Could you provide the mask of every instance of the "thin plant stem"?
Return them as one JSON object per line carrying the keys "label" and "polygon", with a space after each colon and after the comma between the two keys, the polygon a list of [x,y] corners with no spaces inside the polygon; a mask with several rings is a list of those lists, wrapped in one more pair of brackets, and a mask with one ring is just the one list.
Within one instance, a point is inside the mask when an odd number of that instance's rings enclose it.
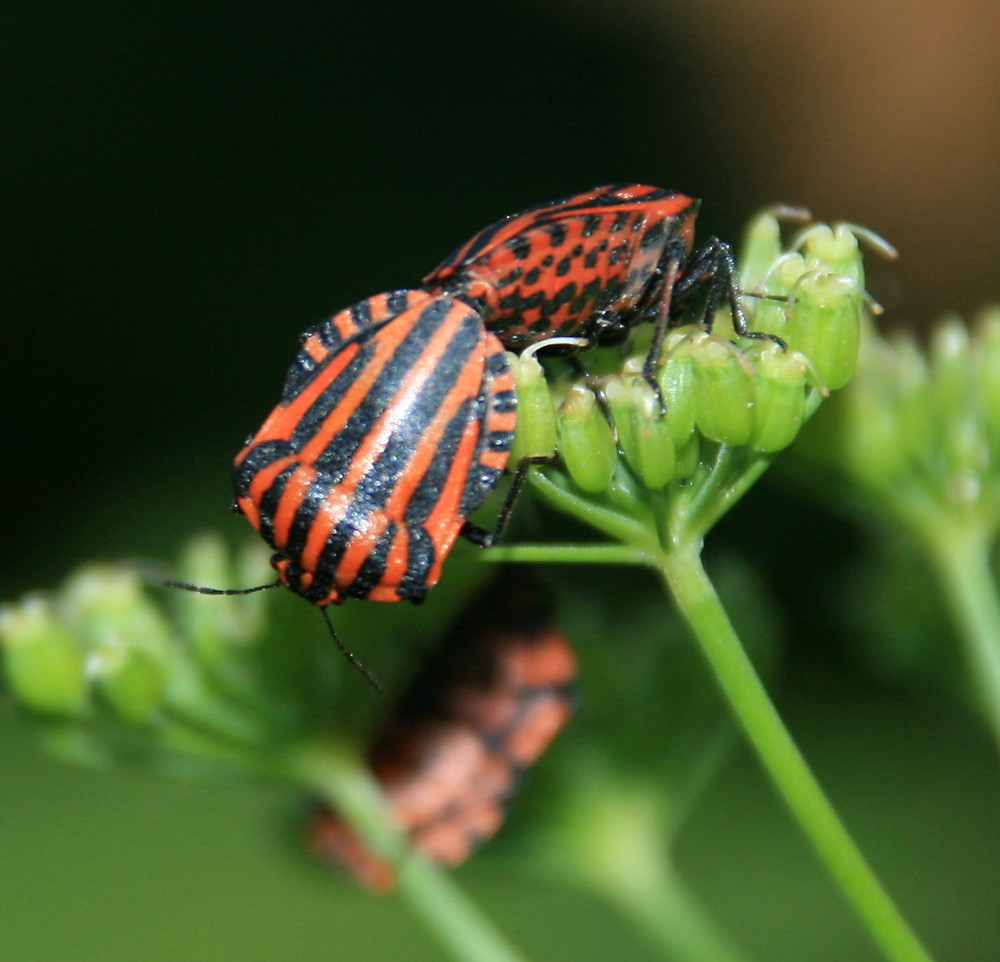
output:
{"label": "thin plant stem", "polygon": [[496,928],[452,881],[446,872],[411,850],[386,813],[383,799],[378,787],[357,753],[347,746],[332,743],[311,744],[296,752],[291,763],[293,776],[337,812],[361,837],[372,850],[389,861],[396,868],[399,894],[453,958],[461,962],[525,962],[524,957],[508,944]]}
{"label": "thin plant stem", "polygon": [[662,791],[646,787],[635,790],[613,790],[605,783],[584,801],[577,825],[581,837],[592,840],[573,855],[578,862],[573,875],[613,905],[670,958],[692,962],[747,962],[747,957],[725,934],[676,871],[668,850],[670,839],[663,837],[664,803]]}
{"label": "thin plant stem", "polygon": [[[616,761],[591,750],[575,759],[573,791],[563,802],[563,833],[550,839],[545,865],[559,878],[585,888],[616,908],[664,957],[679,962],[749,962],[745,953],[734,944],[679,874],[670,852],[678,827],[688,806],[686,778],[678,794],[658,779],[651,780],[623,777]],[[707,772],[699,760],[691,774],[702,788]],[[709,747],[710,762],[718,762],[718,752]]]}
{"label": "thin plant stem", "polygon": [[[669,857],[657,858],[653,873],[620,873],[616,879],[606,878],[600,889],[605,898],[613,904],[657,945],[669,953],[669,958],[694,962],[749,962],[749,958],[719,927],[698,898],[675,870]],[[628,868],[636,867],[633,861]]]}
{"label": "thin plant stem", "polygon": [[924,528],[924,541],[928,545],[930,559],[937,572],[945,596],[956,624],[971,678],[978,692],[980,703],[996,743],[1000,748],[1000,602],[989,562],[989,532],[979,525],[969,524],[963,528],[947,518],[947,523],[939,523],[933,529]]}
{"label": "thin plant stem", "polygon": [[528,477],[528,482],[535,493],[550,506],[576,517],[622,543],[637,544],[648,540],[648,525],[621,512],[611,510],[587,498],[572,493],[568,488],[547,477],[543,471],[532,471]]}
{"label": "thin plant stem", "polygon": [[888,959],[898,962],[930,962],[931,958],[876,877],[833,808],[779,716],[743,648],[703,568],[696,544],[675,543],[674,548],[664,554],[660,573],[698,641],[733,712],[784,801],[869,933]]}
{"label": "thin plant stem", "polygon": [[573,543],[562,544],[558,543],[520,543],[510,546],[500,544],[481,555],[484,561],[499,563],[514,562],[533,563],[572,563],[648,565],[654,562],[653,556],[629,545],[606,543],[589,544]]}

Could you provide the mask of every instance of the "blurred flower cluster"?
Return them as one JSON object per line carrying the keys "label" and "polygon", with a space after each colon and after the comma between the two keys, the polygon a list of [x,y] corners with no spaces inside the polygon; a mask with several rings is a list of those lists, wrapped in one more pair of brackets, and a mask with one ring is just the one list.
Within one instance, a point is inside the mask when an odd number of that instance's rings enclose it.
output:
{"label": "blurred flower cluster", "polygon": [[[867,592],[878,592],[878,603],[867,606],[867,656],[898,674],[923,674],[930,684],[958,689],[941,641],[949,631],[939,618],[942,598],[966,665],[965,683],[1000,744],[1000,600],[992,562],[1000,521],[1000,308],[985,309],[970,325],[951,315],[931,328],[925,344],[908,331],[882,336],[871,330],[863,340],[857,376],[837,403],[825,410],[797,450],[799,462],[811,472],[806,477],[835,504],[845,505],[871,531],[879,560],[867,579]],[[936,579],[939,595],[926,592],[928,577]]]}
{"label": "blurred flower cluster", "polygon": [[[926,349],[909,331],[883,338],[875,334],[866,338],[857,380],[833,412],[829,428],[835,416],[838,446],[824,449],[843,456],[842,470],[892,513],[908,519],[946,512],[954,524],[965,517],[984,539],[993,539],[1000,519],[1000,308],[984,311],[970,329],[959,317],[946,317],[932,329]],[[819,446],[809,453],[818,458],[822,452]]]}

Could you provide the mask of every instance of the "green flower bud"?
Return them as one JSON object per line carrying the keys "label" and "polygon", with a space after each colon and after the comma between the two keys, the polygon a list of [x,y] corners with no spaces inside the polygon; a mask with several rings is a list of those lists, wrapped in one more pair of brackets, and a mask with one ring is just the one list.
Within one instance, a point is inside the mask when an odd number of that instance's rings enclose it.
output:
{"label": "green flower bud", "polygon": [[712,440],[732,445],[745,445],[751,438],[754,421],[754,386],[751,371],[741,351],[730,342],[714,336],[707,336],[698,343],[692,352],[696,367],[696,416],[698,427],[704,436]]}
{"label": "green flower bud", "polygon": [[787,340],[788,312],[786,299],[806,269],[803,257],[797,253],[784,253],[773,262],[759,284],[758,291],[764,295],[772,295],[781,299],[755,298],[748,298],[745,303],[752,317],[752,326],[754,330],[768,333]]}
{"label": "green flower bud", "polygon": [[983,312],[977,317],[975,347],[975,384],[987,428],[995,450],[1000,442],[1000,308],[994,307]]}
{"label": "green flower bud", "polygon": [[526,354],[520,357],[507,354],[515,374],[518,403],[515,435],[510,457],[511,464],[516,464],[525,457],[550,457],[555,453],[557,437],[557,424],[556,411],[542,365],[533,354]]}
{"label": "green flower bud", "polygon": [[598,493],[608,489],[616,466],[617,452],[613,431],[598,406],[593,392],[584,385],[577,384],[570,389],[562,405],[560,422],[559,453],[572,478],[583,491]]}
{"label": "green flower bud", "polygon": [[0,612],[0,643],[3,647],[6,675],[11,691],[30,709],[40,712],[59,715],[77,715],[84,709],[87,699],[84,651],[57,615],[49,602],[38,596],[33,596]]}
{"label": "green flower bud", "polygon": [[932,480],[940,492],[947,468],[951,427],[936,395],[934,375],[922,346],[910,334],[900,333],[887,340],[874,335],[866,339],[859,374],[846,394],[842,409],[845,426],[844,436],[851,442],[844,447],[853,471],[871,485],[888,493],[902,485],[908,485],[919,474],[924,484]]}
{"label": "green flower bud", "polygon": [[675,330],[666,338],[665,349],[666,355],[659,371],[658,381],[669,416],[669,422],[674,445],[678,449],[686,445],[694,432],[696,423],[695,388],[696,378],[695,363],[692,357],[693,338],[697,341],[705,337],[705,333],[697,328],[686,327]]}
{"label": "green flower bud", "polygon": [[756,290],[768,268],[778,259],[782,252],[780,224],[771,212],[766,212],[755,217],[749,224],[745,234],[739,259],[740,269],[739,283],[741,290],[750,291]]}
{"label": "green flower bud", "polygon": [[851,439],[844,452],[853,473],[875,487],[884,488],[895,477],[906,470],[908,459],[906,451],[900,443],[899,428],[894,411],[877,392],[855,384],[843,400],[846,428],[844,433]]}
{"label": "green flower bud", "polygon": [[603,390],[611,410],[619,450],[623,452],[634,447],[634,428],[631,416],[631,386],[634,380],[634,376],[610,376],[603,380]]}
{"label": "green flower bud", "polygon": [[[921,459],[938,444],[940,412],[933,393],[926,355],[911,335],[900,334],[887,341],[873,338],[866,350],[864,362],[867,390],[867,408],[879,407],[879,419],[890,419],[895,426],[891,437],[880,442],[898,450],[899,470],[903,470],[903,465]],[[857,415],[862,418],[868,416],[860,409]],[[884,453],[878,456],[880,460],[886,457]]]}
{"label": "green flower bud", "polygon": [[964,478],[951,493],[953,500],[964,502],[972,498],[978,499],[978,489],[973,496],[971,478],[985,473],[989,467],[991,451],[984,412],[980,406],[974,371],[972,345],[967,327],[958,317],[947,317],[932,331],[929,350],[933,398],[941,431],[940,444],[947,453],[947,464],[951,479]]}
{"label": "green flower bud", "polygon": [[805,357],[797,352],[783,349],[772,341],[758,351],[755,384],[755,409],[753,430],[750,441],[753,446],[765,452],[776,452],[788,446],[795,438],[804,422],[809,364]]}
{"label": "green flower bud", "polygon": [[106,644],[101,650],[100,673],[96,679],[102,693],[123,720],[133,723],[151,722],[163,704],[166,684],[164,660],[147,651],[126,647],[113,648]]}
{"label": "green flower bud", "polygon": [[958,316],[950,315],[943,318],[932,330],[928,348],[928,354],[933,384],[934,399],[939,411],[949,413],[959,411],[967,412],[974,401],[975,394],[972,373],[972,353],[968,328]]}
{"label": "green flower bud", "polygon": [[619,444],[626,459],[633,471],[646,487],[656,491],[674,479],[675,453],[673,437],[670,426],[670,410],[665,415],[661,413],[659,400],[647,383],[638,378],[629,383],[617,380],[608,384],[607,393],[618,431]]}
{"label": "green flower bud", "polygon": [[[859,290],[864,288],[864,269],[856,233],[859,229],[867,237],[874,239],[876,235],[852,225],[840,223],[834,227],[824,224],[816,224],[806,229],[797,239],[796,246],[800,246],[808,260],[813,261],[809,266],[836,273],[851,280]],[[879,239],[884,250],[891,250],[885,242]]]}
{"label": "green flower bud", "polygon": [[806,222],[812,217],[807,210],[784,205],[778,205],[758,213],[750,222],[744,236],[738,260],[740,267],[739,285],[742,291],[761,293],[760,286],[783,253],[780,220]]}
{"label": "green flower bud", "polygon": [[817,271],[808,273],[801,278],[795,290],[786,333],[789,345],[804,354],[813,365],[824,385],[831,390],[839,389],[850,380],[856,366],[860,340],[860,312],[861,292],[853,281],[839,274]]}
{"label": "green flower bud", "polygon": [[[260,595],[231,596],[217,595],[211,596],[177,592],[174,602],[177,607],[183,635],[187,636],[204,665],[211,665],[227,656],[231,648],[249,648],[263,636],[267,623],[265,612],[266,600]],[[186,542],[178,569],[181,579],[192,584],[223,588],[242,588],[274,580],[274,571],[264,564],[265,553],[255,550],[241,570],[235,572],[230,551],[221,537],[214,532],[197,535]]]}
{"label": "green flower bud", "polygon": [[95,568],[81,570],[68,583],[64,597],[67,610],[88,652],[88,670],[97,687],[122,718],[131,722],[149,721],[163,702],[166,682],[166,665],[170,644],[170,631],[159,609],[146,595],[137,577],[127,569]]}
{"label": "green flower bud", "polygon": [[699,434],[695,432],[683,446],[676,451],[675,480],[682,481],[686,480],[693,476],[699,465],[701,452],[701,442]]}

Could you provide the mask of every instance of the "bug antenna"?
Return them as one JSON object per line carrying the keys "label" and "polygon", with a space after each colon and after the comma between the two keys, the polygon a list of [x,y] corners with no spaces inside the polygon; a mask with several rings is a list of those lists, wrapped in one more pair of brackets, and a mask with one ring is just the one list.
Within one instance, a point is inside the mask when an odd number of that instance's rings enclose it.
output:
{"label": "bug antenna", "polygon": [[326,623],[331,636],[339,649],[349,662],[369,683],[381,696],[385,694],[384,688],[378,680],[351,651],[347,648],[334,628],[332,621],[325,607],[320,607],[320,611]]}
{"label": "bug antenna", "polygon": [[281,586],[281,580],[261,585],[240,589],[221,589],[202,586],[175,580],[165,580],[158,583],[162,586],[208,595],[244,595]]}

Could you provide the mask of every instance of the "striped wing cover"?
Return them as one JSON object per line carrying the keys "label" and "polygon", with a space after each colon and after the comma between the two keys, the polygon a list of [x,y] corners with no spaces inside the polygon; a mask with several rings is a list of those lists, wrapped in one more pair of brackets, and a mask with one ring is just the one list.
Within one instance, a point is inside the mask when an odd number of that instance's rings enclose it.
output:
{"label": "striped wing cover", "polygon": [[513,376],[499,340],[484,329],[481,316],[463,301],[422,291],[404,290],[377,295],[346,309],[303,336],[302,346],[288,373],[280,403],[234,461],[236,503],[276,551],[274,563],[284,584],[315,604],[341,603],[348,597],[420,601],[439,578],[441,565],[467,517],[491,492],[508,460],[517,413]]}

